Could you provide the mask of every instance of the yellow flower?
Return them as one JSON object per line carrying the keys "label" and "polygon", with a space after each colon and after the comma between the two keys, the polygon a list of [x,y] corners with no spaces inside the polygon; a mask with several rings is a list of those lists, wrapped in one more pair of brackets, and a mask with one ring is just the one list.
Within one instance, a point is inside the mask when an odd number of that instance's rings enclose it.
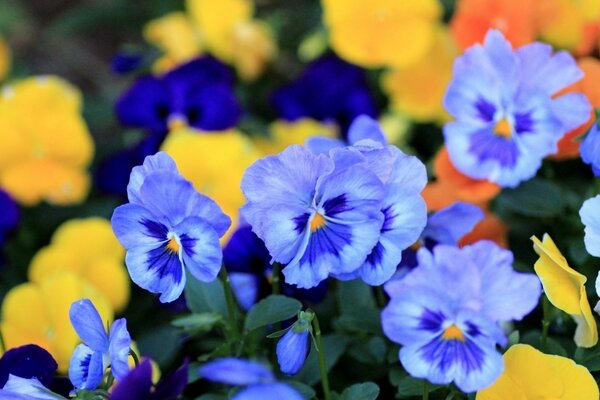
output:
{"label": "yellow flower", "polygon": [[2,81],[7,75],[9,71],[11,63],[11,54],[10,49],[3,38],[0,36],[0,81]]}
{"label": "yellow flower", "polygon": [[293,122],[278,120],[269,125],[270,138],[260,137],[254,137],[253,140],[258,150],[264,155],[277,154],[292,144],[304,145],[308,138],[316,136],[321,136],[333,138],[337,136],[338,130],[334,124],[327,124],[308,118],[303,118]]}
{"label": "yellow flower", "polygon": [[542,39],[556,47],[572,50],[578,46],[585,38],[585,33],[586,25],[592,22],[596,22],[600,16],[600,0],[545,0],[540,2],[536,2],[536,19]]}
{"label": "yellow flower", "polygon": [[29,269],[29,279],[35,283],[41,283],[49,276],[68,271],[84,279],[105,296],[110,302],[113,309],[118,312],[124,309],[129,299],[130,289],[128,275],[123,264],[124,250],[114,235],[109,221],[101,218],[73,219],[61,225],[54,234],[50,245],[42,249],[34,256]]}
{"label": "yellow flower", "polygon": [[452,65],[458,51],[447,28],[439,28],[436,34],[434,43],[427,55],[415,64],[405,68],[399,68],[388,72],[383,75],[381,84],[383,89],[391,97],[392,107],[417,121],[423,122],[434,121],[443,122],[447,120],[448,116],[443,107],[442,100],[448,84],[452,75]]}
{"label": "yellow flower", "polygon": [[0,185],[18,201],[25,205],[34,205],[44,200],[50,203],[61,205],[78,203],[84,200],[89,188],[89,176],[86,170],[93,156],[94,146],[86,125],[81,115],[81,97],[79,91],[66,82],[57,77],[33,77],[4,88],[0,97]]}
{"label": "yellow flower", "polygon": [[196,57],[202,53],[201,36],[187,14],[183,12],[172,12],[157,19],[151,21],[145,26],[143,34],[146,41],[156,46],[166,54],[155,63],[154,67],[157,72],[165,72],[180,64],[190,60]]}
{"label": "yellow flower", "polygon": [[55,274],[38,283],[26,283],[16,286],[7,293],[2,305],[2,321],[0,325],[7,350],[8,349],[31,343],[36,344],[50,352],[58,363],[60,372],[66,372],[72,352],[79,342],[79,338],[71,325],[69,317],[69,310],[72,303],[82,298],[89,298],[98,310],[103,320],[109,322],[113,320],[113,311],[107,299],[86,282],[70,272],[64,272],[60,274]]}
{"label": "yellow flower", "polygon": [[518,344],[510,347],[504,355],[505,370],[493,385],[477,393],[476,400],[570,400],[597,400],[599,396],[598,386],[590,373],[585,367],[578,365],[570,359],[554,355],[547,355],[528,345]]}
{"label": "yellow flower", "polygon": [[353,63],[366,67],[396,66],[402,68],[415,63],[424,57],[433,43],[442,8],[438,0],[421,0],[417,1],[399,0],[322,0],[325,24],[329,27],[331,45],[340,56]]}
{"label": "yellow flower", "polygon": [[540,257],[534,266],[535,271],[542,283],[544,290],[550,302],[559,309],[571,315],[575,320],[577,324],[574,340],[578,347],[593,347],[598,341],[598,333],[596,323],[591,311],[585,289],[586,277],[570,267],[565,259],[549,235],[545,234],[541,243],[535,235],[531,238],[534,243],[534,249]]}
{"label": "yellow flower", "polygon": [[196,131],[180,130],[169,134],[162,146],[162,150],[166,151],[175,161],[181,174],[193,183],[196,189],[216,201],[223,210],[232,220],[232,226],[228,232],[232,232],[238,221],[238,211],[245,201],[240,188],[241,180],[244,172],[259,156],[251,141],[238,131],[232,130],[220,133],[213,133],[207,134]]}

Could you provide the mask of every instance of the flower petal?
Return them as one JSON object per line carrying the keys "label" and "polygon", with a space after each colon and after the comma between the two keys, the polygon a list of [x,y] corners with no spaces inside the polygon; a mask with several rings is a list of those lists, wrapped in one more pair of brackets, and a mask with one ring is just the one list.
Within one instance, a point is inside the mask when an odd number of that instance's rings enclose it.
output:
{"label": "flower petal", "polygon": [[72,304],[69,311],[69,316],[72,324],[82,341],[94,351],[103,352],[107,351],[109,343],[104,324],[97,310],[89,299],[82,299]]}

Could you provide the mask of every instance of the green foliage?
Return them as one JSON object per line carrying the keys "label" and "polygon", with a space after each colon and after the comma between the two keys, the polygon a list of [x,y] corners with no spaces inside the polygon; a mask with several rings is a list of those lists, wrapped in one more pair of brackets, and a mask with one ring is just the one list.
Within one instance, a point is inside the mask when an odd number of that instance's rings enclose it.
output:
{"label": "green foliage", "polygon": [[301,310],[302,305],[298,300],[281,295],[271,295],[254,305],[250,310],[245,321],[244,328],[247,331],[251,331],[257,328],[285,320],[294,317]]}

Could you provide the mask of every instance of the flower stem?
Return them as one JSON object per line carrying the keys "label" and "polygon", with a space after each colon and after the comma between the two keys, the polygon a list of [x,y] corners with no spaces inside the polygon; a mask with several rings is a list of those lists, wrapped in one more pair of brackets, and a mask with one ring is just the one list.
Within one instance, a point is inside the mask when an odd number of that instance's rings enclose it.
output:
{"label": "flower stem", "polygon": [[540,340],[540,346],[542,351],[546,351],[547,347],[547,342],[549,327],[551,323],[550,316],[550,304],[546,296],[544,294],[542,301],[543,311],[542,330]]}
{"label": "flower stem", "polygon": [[276,295],[280,294],[280,273],[281,265],[276,262],[273,264],[271,277],[272,295]]}
{"label": "flower stem", "polygon": [[384,308],[386,306],[387,302],[385,293],[382,285],[380,285],[375,287],[377,303],[380,308]]}
{"label": "flower stem", "polygon": [[313,320],[312,320],[316,342],[319,366],[324,397],[325,400],[332,400],[327,372],[327,367],[325,358],[325,354],[322,343],[320,327],[316,313]]}
{"label": "flower stem", "polygon": [[422,399],[424,400],[428,400],[429,398],[429,383],[426,379],[424,380],[423,381],[423,392]]}
{"label": "flower stem", "polygon": [[225,297],[227,306],[230,329],[232,333],[232,342],[237,342],[240,338],[240,331],[237,320],[237,315],[236,304],[234,298],[234,294],[231,285],[230,279],[225,266],[222,266],[220,273],[224,285]]}
{"label": "flower stem", "polygon": [[130,347],[129,353],[132,357],[134,361],[135,366],[136,368],[139,364],[139,358],[135,351],[131,348]]}

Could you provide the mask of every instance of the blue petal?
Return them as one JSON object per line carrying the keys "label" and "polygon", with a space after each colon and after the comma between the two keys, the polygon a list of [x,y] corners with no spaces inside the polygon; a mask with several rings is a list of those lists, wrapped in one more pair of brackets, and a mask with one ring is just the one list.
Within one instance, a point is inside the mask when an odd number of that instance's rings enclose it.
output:
{"label": "blue petal", "polygon": [[259,293],[260,277],[254,274],[239,272],[229,272],[232,289],[240,306],[246,311],[250,309],[256,302],[258,298]]}
{"label": "blue petal", "polygon": [[461,202],[457,202],[429,216],[426,228],[422,234],[422,238],[430,239],[441,244],[457,245],[460,239],[474,228],[485,216],[480,207],[467,203]]}
{"label": "blue petal", "polygon": [[555,116],[562,122],[563,128],[563,132],[568,132],[577,128],[587,122],[593,109],[586,96],[582,93],[568,93],[552,100],[552,110]]}
{"label": "blue petal", "polygon": [[596,197],[586,200],[579,212],[582,222],[585,226],[585,235],[584,240],[586,249],[588,253],[596,257],[600,257],[600,195],[596,196]]}
{"label": "blue petal", "polygon": [[9,375],[7,383],[4,386],[0,391],[0,400],[51,400],[64,399],[64,398],[51,392],[40,382],[37,379],[33,378],[28,379],[12,375]]}
{"label": "blue petal", "polygon": [[167,153],[161,151],[153,155],[146,157],[142,165],[132,168],[130,176],[129,183],[127,186],[127,193],[130,203],[136,203],[143,204],[143,200],[140,196],[140,190],[145,179],[152,174],[158,172],[165,172],[178,173],[177,167],[174,161]]}
{"label": "blue petal", "polygon": [[131,344],[131,338],[127,329],[126,320],[122,318],[113,322],[110,329],[109,340],[109,354],[111,370],[115,378],[119,380],[126,376],[129,371],[129,365],[128,360]]}
{"label": "blue petal", "polygon": [[72,383],[77,389],[86,390],[95,390],[103,380],[104,371],[106,367],[103,363],[103,352],[94,351],[84,344],[80,344],[75,349],[71,357],[69,368],[69,377]]}
{"label": "blue petal", "polygon": [[178,236],[181,244],[181,256],[184,265],[195,278],[203,282],[210,282],[216,279],[222,264],[222,252],[218,235],[210,224],[203,219],[198,217],[188,217],[183,222],[176,226],[174,230]]}
{"label": "blue petal", "polygon": [[108,350],[109,342],[104,323],[95,307],[89,299],[82,299],[71,304],[69,316],[74,329],[85,344],[95,351],[104,352]]}
{"label": "blue petal", "polygon": [[233,385],[251,385],[259,383],[269,383],[275,381],[273,373],[262,364],[253,361],[235,358],[223,358],[204,364],[199,371],[200,376],[211,381]]}
{"label": "blue petal", "polygon": [[350,126],[347,134],[349,143],[352,145],[356,144],[360,141],[364,140],[368,140],[376,142],[382,145],[387,145],[387,140],[384,133],[379,124],[376,120],[366,115],[361,115],[354,119],[354,120]]}
{"label": "blue petal", "polygon": [[138,79],[117,101],[115,107],[116,113],[119,120],[123,125],[140,128],[147,129],[153,132],[167,131],[167,118],[170,113],[172,108],[171,99],[169,94],[168,87],[157,78],[152,76],[145,76]]}
{"label": "blue petal", "polygon": [[241,272],[262,275],[267,268],[270,267],[270,255],[262,240],[253,232],[251,226],[240,226],[232,235],[223,250],[223,261],[229,272]]}
{"label": "blue petal", "polygon": [[112,228],[119,242],[127,249],[142,245],[155,246],[159,243],[166,241],[169,229],[165,224],[163,219],[158,218],[143,206],[135,204],[126,204],[116,208],[111,219]]}
{"label": "blue petal", "polygon": [[581,157],[583,161],[587,164],[591,165],[593,169],[596,176],[600,176],[600,129],[596,123],[592,125],[590,130],[581,144],[580,149]]}
{"label": "blue petal", "polygon": [[233,397],[232,400],[262,400],[266,399],[293,400],[304,400],[303,396],[289,386],[282,383],[272,383],[270,384],[258,384],[250,386],[242,390]]}
{"label": "blue petal", "polygon": [[323,154],[327,155],[332,149],[344,147],[346,145],[342,140],[324,137],[311,137],[306,140],[305,147],[315,154]]}
{"label": "blue petal", "polygon": [[0,359],[0,387],[3,387],[7,380],[9,375],[13,375],[18,377],[27,379],[34,378],[38,379],[44,386],[49,386],[56,372],[58,366],[56,362],[50,354],[45,349],[33,344],[23,346],[11,349],[5,352]]}
{"label": "blue petal", "polygon": [[310,335],[308,330],[297,332],[293,326],[278,342],[276,348],[277,359],[280,367],[281,372],[287,375],[294,375],[298,373],[303,366],[307,358],[310,345]]}
{"label": "blue petal", "polygon": [[133,369],[118,382],[112,390],[110,400],[143,400],[154,399],[152,396],[152,365],[149,359],[144,359],[137,367]]}

